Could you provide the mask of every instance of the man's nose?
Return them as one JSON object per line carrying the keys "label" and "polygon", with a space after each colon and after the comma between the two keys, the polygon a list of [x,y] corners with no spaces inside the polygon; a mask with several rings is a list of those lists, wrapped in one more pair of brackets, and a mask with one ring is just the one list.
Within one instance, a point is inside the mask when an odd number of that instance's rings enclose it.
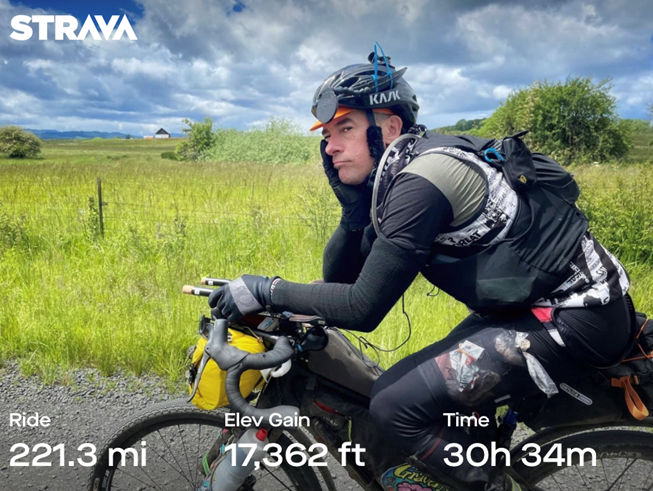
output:
{"label": "man's nose", "polygon": [[327,154],[333,157],[342,151],[342,147],[341,143],[338,138],[331,135],[329,138],[325,151]]}

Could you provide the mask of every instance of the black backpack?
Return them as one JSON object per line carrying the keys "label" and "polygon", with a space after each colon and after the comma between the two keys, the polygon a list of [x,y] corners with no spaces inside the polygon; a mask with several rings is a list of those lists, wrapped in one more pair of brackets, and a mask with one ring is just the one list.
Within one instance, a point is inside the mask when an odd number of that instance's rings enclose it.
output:
{"label": "black backpack", "polygon": [[438,146],[453,147],[473,153],[495,168],[502,171],[507,181],[513,189],[519,193],[527,193],[529,189],[537,186],[563,199],[570,204],[574,205],[579,196],[580,190],[572,174],[563,169],[556,161],[544,154],[531,151],[521,138],[529,132],[526,130],[502,139],[489,139],[466,135],[455,135],[429,134],[429,139],[434,139]]}

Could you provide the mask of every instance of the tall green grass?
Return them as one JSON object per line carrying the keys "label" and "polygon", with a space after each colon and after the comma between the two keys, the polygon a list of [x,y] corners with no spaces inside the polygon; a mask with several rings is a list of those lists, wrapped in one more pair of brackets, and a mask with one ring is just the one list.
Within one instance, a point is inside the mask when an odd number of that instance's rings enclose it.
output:
{"label": "tall green grass", "polygon": [[273,118],[262,128],[255,128],[244,132],[233,129],[226,129],[218,128],[215,132],[215,141],[211,148],[202,154],[201,160],[207,161],[230,162],[242,163],[243,162],[269,164],[305,164],[319,160],[319,144],[320,138],[316,136],[304,136],[300,128],[289,120]]}
{"label": "tall green grass", "polygon": [[[47,382],[78,366],[94,366],[106,374],[122,368],[137,373],[153,372],[175,380],[183,374],[186,348],[195,341],[197,318],[209,312],[205,299],[181,295],[181,287],[205,275],[234,278],[244,273],[278,275],[292,281],[307,282],[321,277],[322,250],[339,219],[339,208],[316,159],[304,166],[170,161],[160,155],[173,150],[175,142],[129,140],[92,142],[45,142],[42,159],[21,162],[0,160],[0,361],[18,358],[25,374],[40,374]],[[583,190],[582,205],[593,220],[594,233],[622,258],[631,272],[638,309],[653,311],[652,239],[653,171],[647,166],[633,167],[592,167],[575,169]],[[386,366],[446,335],[466,314],[466,309],[441,292],[436,298],[425,297],[432,288],[421,276],[406,293],[406,306],[414,331],[410,342],[397,352],[381,354],[381,363]],[[386,348],[398,345],[409,331],[399,303],[369,339]],[[105,221],[105,235],[100,234],[96,178],[102,177]]]}

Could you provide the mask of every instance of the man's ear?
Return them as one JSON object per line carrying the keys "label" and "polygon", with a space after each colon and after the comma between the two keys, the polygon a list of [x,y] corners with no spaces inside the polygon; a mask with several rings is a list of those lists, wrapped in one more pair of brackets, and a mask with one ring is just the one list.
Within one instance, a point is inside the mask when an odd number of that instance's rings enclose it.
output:
{"label": "man's ear", "polygon": [[400,117],[396,115],[392,115],[382,122],[383,140],[385,146],[389,145],[390,143],[400,136],[403,127],[403,123]]}

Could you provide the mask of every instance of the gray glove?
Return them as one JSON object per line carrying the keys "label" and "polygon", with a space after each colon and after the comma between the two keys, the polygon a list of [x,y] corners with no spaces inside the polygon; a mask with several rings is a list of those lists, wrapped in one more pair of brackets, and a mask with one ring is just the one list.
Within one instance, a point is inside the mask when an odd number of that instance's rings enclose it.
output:
{"label": "gray glove", "polygon": [[243,275],[243,276],[213,291],[208,298],[208,302],[214,316],[220,318],[225,318],[230,322],[235,322],[248,315],[272,308],[271,294],[273,282],[280,277],[269,278],[265,276]]}

